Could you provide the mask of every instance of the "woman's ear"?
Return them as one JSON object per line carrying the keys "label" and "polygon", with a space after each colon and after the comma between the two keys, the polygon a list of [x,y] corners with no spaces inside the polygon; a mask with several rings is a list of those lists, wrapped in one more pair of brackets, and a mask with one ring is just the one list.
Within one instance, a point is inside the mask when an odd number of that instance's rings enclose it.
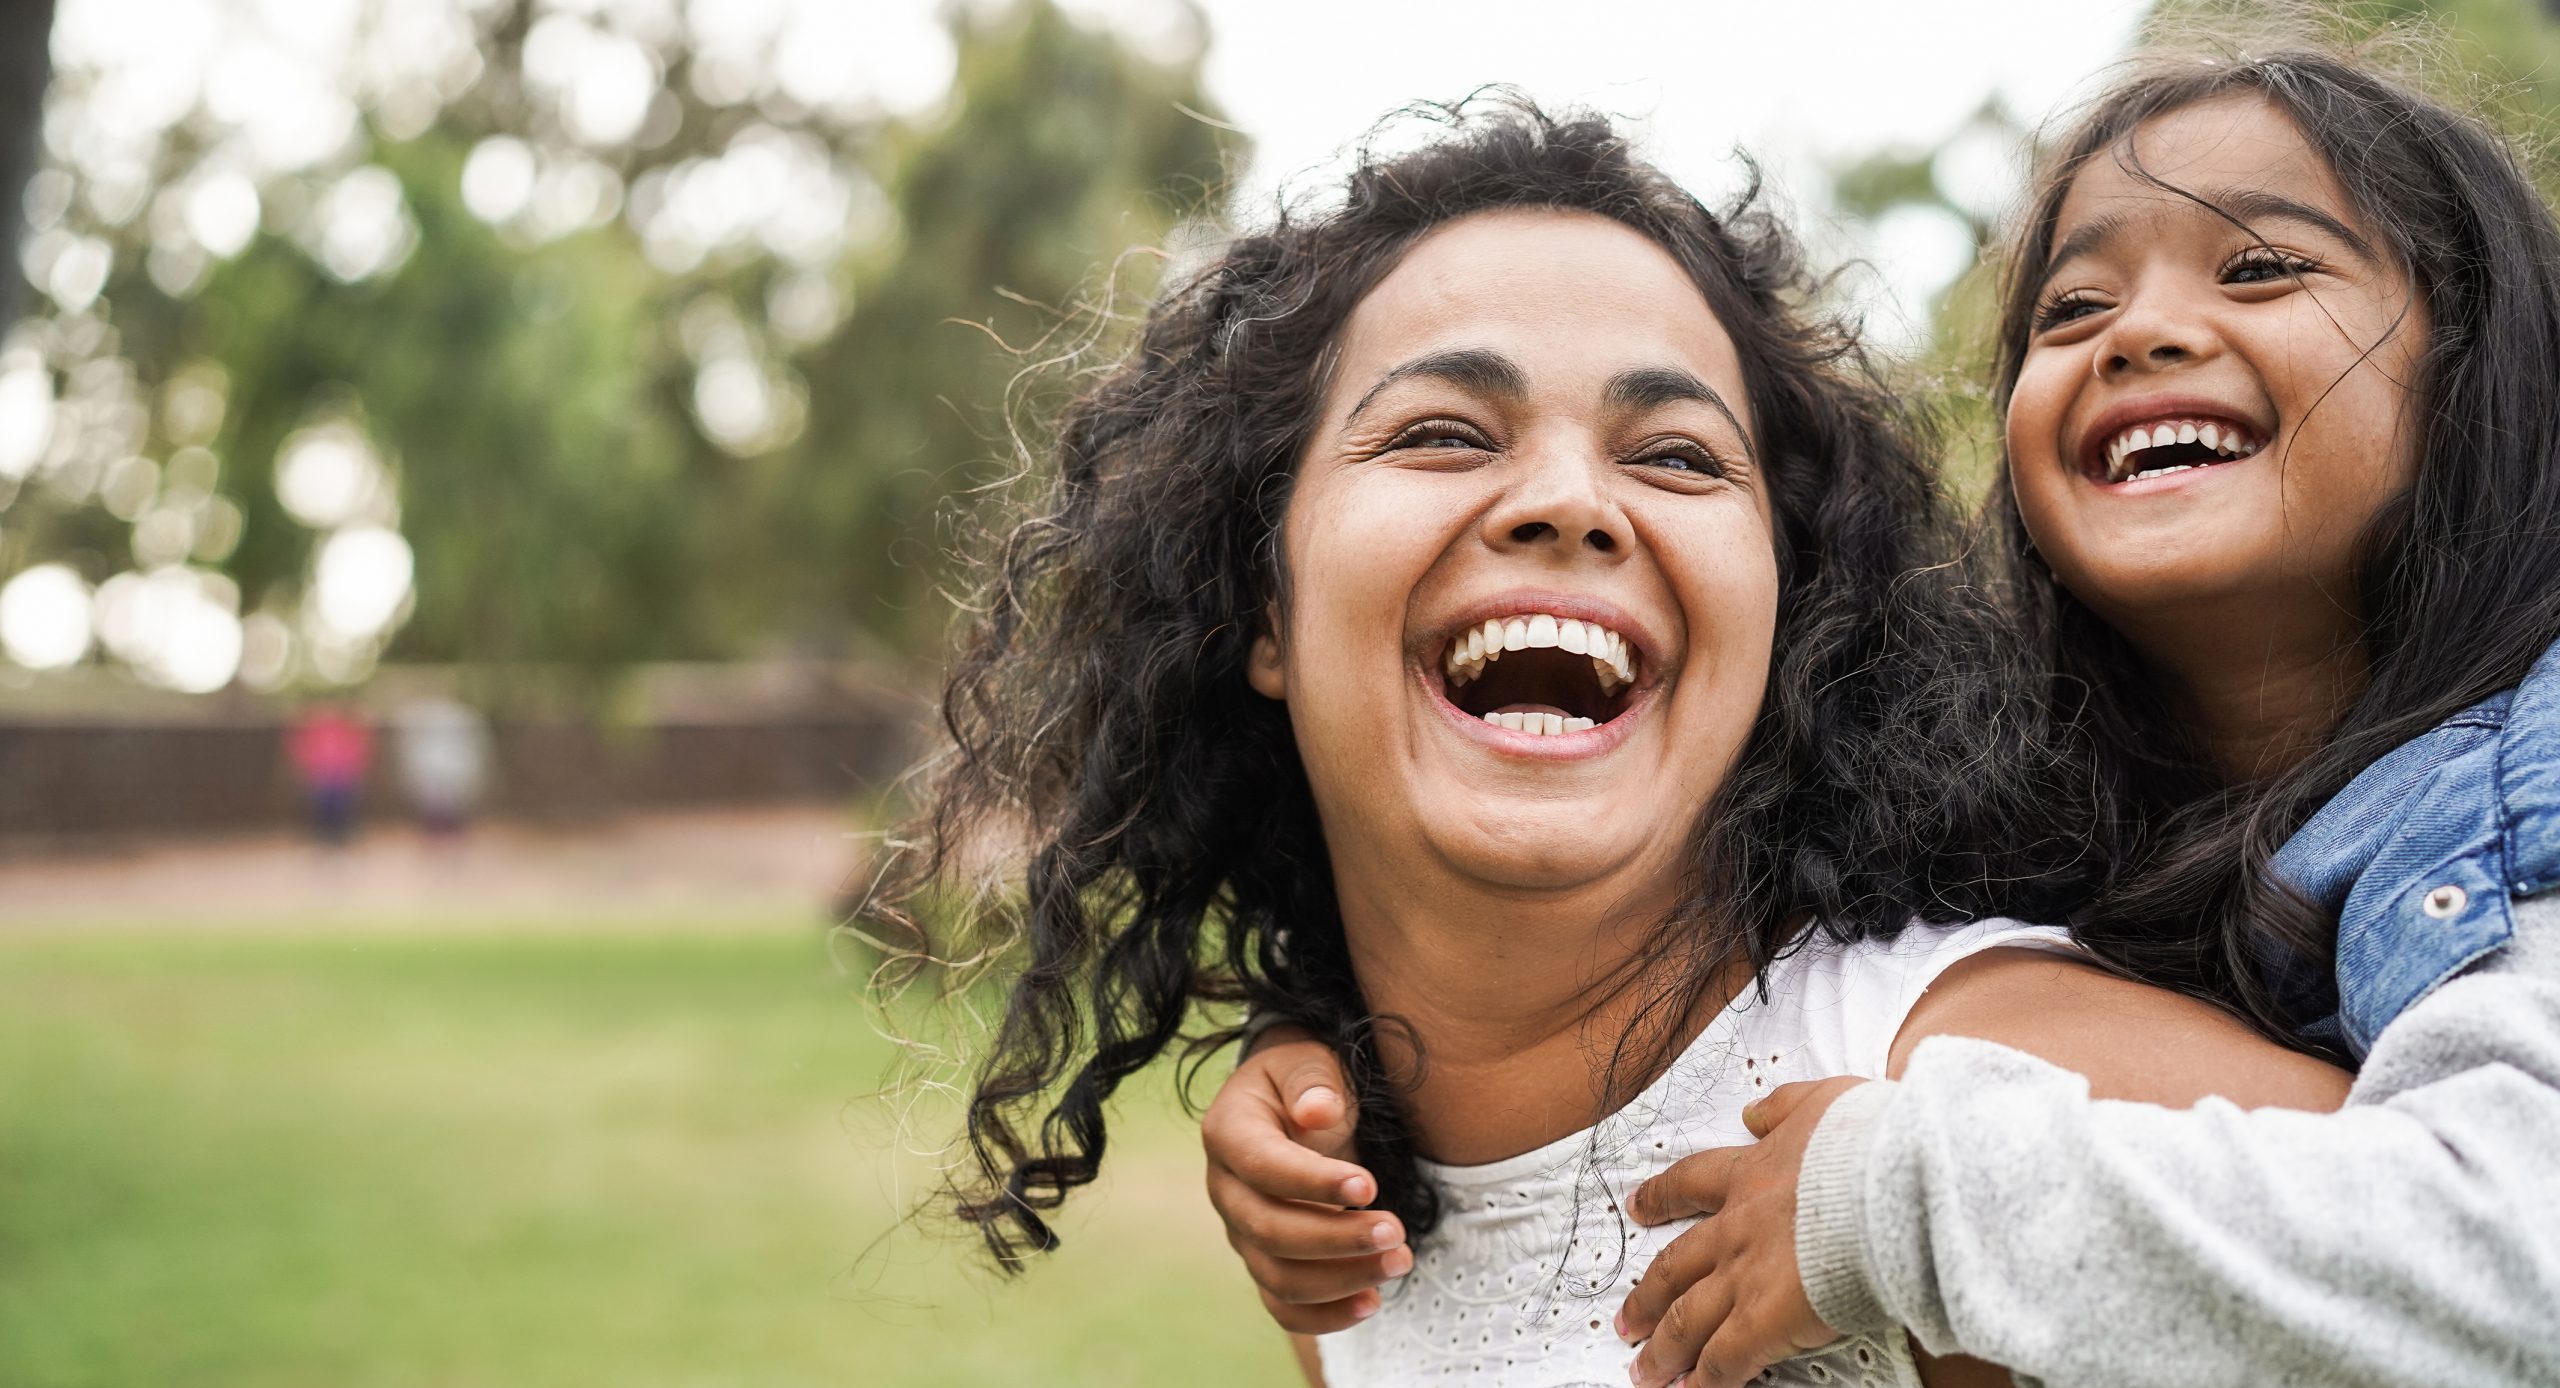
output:
{"label": "woman's ear", "polygon": [[1264,633],[1255,637],[1249,654],[1247,672],[1248,682],[1255,691],[1273,700],[1285,700],[1287,692],[1286,667],[1279,641],[1275,633],[1279,630],[1280,615],[1275,606],[1266,608]]}

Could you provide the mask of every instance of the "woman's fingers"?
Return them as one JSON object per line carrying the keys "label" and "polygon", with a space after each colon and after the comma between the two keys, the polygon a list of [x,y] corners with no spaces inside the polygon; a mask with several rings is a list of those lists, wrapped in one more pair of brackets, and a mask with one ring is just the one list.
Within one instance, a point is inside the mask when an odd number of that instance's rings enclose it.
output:
{"label": "woman's fingers", "polygon": [[1616,1329],[1621,1339],[1633,1344],[1654,1333],[1658,1325],[1677,1298],[1715,1267],[1712,1225],[1701,1222],[1669,1241],[1648,1267],[1617,1313]]}
{"label": "woman's fingers", "polygon": [[1712,1149],[1683,1158],[1639,1186],[1625,1203],[1626,1213],[1639,1224],[1651,1226],[1690,1216],[1712,1214],[1723,1206],[1736,1163],[1754,1149],[1747,1147]]}

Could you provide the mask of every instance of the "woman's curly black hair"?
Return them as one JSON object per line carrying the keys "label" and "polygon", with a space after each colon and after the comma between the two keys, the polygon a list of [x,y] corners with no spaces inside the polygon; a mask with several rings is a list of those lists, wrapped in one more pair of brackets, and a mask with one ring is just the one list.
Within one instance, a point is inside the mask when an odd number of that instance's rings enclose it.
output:
{"label": "woman's curly black hair", "polygon": [[[2069,760],[2054,748],[1994,614],[1954,566],[1951,515],[1917,435],[1843,326],[1817,320],[1795,240],[1750,188],[1717,215],[1640,159],[1606,119],[1556,116],[1501,94],[1410,113],[1435,129],[1418,151],[1362,158],[1339,203],[1243,236],[1160,296],[1125,359],[1064,409],[1041,504],[994,552],[942,708],[950,737],[909,844],[863,912],[882,935],[925,952],[992,925],[1010,993],[966,1107],[971,1162],[955,1179],[957,1208],[1007,1269],[1056,1242],[1045,1216],[1096,1174],[1106,1146],[1105,1105],[1120,1084],[1175,1045],[1198,1004],[1230,1023],[1237,1003],[1305,1021],[1342,1054],[1359,1106],[1359,1155],[1417,1238],[1435,1214],[1373,1041],[1378,1026],[1351,971],[1318,820],[1283,707],[1247,687],[1247,654],[1282,586],[1278,538],[1343,323],[1418,238],[1459,218],[1500,209],[1566,209],[1610,218],[1647,236],[1684,267],[1738,350],[1771,494],[1781,583],[1774,659],[1763,709],[1735,768],[1699,819],[1684,904],[1655,931],[1651,976],[1676,979],[1646,1010],[1657,1022],[1616,1066],[1638,1086],[1680,1041],[1669,1025],[1737,958],[1762,968],[1816,923],[1838,936],[1894,932],[1910,918],[2058,912],[2088,885]],[[1003,894],[943,890],[990,863],[1021,875]],[[1236,1037],[1231,1025],[1195,1039],[1195,1056]]]}
{"label": "woman's curly black hair", "polygon": [[2314,812],[2381,755],[2521,677],[2560,631],[2560,389],[2560,228],[2514,151],[2489,125],[2386,75],[2381,65],[2294,39],[2255,54],[2207,37],[2137,59],[2051,148],[2034,184],[2005,269],[1995,397],[2005,402],[2018,381],[2065,194],[2080,169],[2107,158],[2166,189],[2126,140],[2144,121],[2209,100],[2259,97],[2289,117],[2326,161],[2359,214],[2410,278],[2423,308],[2396,330],[2427,334],[2413,393],[2417,478],[2368,528],[2357,573],[2366,679],[2358,695],[2299,763],[2262,777],[2233,777],[2188,736],[2157,676],[2128,642],[2058,582],[2028,534],[2004,474],[1988,513],[2007,556],[2029,642],[2060,722],[2077,727],[2096,755],[2089,832],[2094,856],[2119,865],[2119,876],[2072,922],[2079,940],[2134,976],[2215,1001],[2282,1041],[2333,1008],[2334,918],[2271,871],[2273,855]]}

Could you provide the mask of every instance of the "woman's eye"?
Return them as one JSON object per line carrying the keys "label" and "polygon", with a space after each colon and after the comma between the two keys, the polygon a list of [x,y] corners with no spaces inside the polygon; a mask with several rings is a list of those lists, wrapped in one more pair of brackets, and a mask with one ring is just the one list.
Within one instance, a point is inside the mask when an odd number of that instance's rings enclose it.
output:
{"label": "woman's eye", "polygon": [[1391,449],[1465,450],[1481,449],[1487,446],[1478,435],[1462,427],[1446,423],[1435,422],[1416,426],[1399,435],[1390,445]]}
{"label": "woman's eye", "polygon": [[1712,454],[1693,444],[1678,444],[1654,449],[1640,454],[1632,460],[1635,464],[1673,471],[1688,472],[1711,478],[1726,477],[1726,469]]}

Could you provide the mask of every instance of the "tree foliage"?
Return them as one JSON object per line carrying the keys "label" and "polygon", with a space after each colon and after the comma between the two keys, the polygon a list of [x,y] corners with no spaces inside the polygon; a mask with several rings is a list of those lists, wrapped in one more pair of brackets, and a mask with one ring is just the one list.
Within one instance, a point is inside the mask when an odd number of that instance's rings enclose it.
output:
{"label": "tree foliage", "polygon": [[[0,578],[39,562],[68,563],[93,585],[126,570],[180,571],[302,650],[281,677],[357,679],[376,657],[583,670],[600,680],[635,661],[927,649],[941,632],[939,516],[972,486],[1000,475],[1008,442],[1003,402],[1031,344],[1075,321],[1123,251],[1159,244],[1211,204],[1239,151],[1200,90],[1199,49],[1150,56],[1039,1],[955,8],[947,23],[956,76],[941,102],[915,115],[849,105],[812,109],[775,84],[712,75],[675,21],[604,57],[645,54],[658,83],[645,120],[616,142],[583,131],[528,49],[563,41],[553,6],[507,0],[471,11],[479,58],[423,123],[369,97],[358,136],[321,164],[259,179],[256,232],[228,255],[170,243],[209,180],[235,167],[205,117],[179,121],[154,151],[134,208],[99,207],[101,172],[57,151],[46,176],[64,195],[30,245],[31,270],[103,247],[113,267],[87,304],[75,273],[11,339],[20,365],[39,356],[60,400],[49,452],[0,511]],[[313,604],[330,527],[285,505],[276,468],[314,428],[366,441],[391,485],[355,519],[397,530],[414,555],[414,586],[397,619],[360,650],[327,652]],[[746,179],[782,189],[769,222],[707,234],[667,230]],[[521,211],[493,218],[464,194],[480,176],[532,180]],[[178,454],[194,444],[187,468],[213,474],[210,496],[181,495]],[[101,85],[67,72],[55,102],[97,100]],[[220,403],[209,437],[191,436],[208,397]],[[183,501],[194,530],[149,517]]]}

